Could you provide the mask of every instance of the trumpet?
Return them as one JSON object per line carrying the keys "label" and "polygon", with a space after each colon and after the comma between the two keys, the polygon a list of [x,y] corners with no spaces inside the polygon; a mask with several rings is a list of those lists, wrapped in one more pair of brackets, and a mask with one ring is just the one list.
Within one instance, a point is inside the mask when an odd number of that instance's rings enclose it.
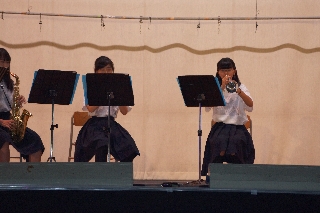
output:
{"label": "trumpet", "polygon": [[237,82],[231,80],[233,79],[229,78],[229,81],[226,86],[226,90],[230,93],[232,93],[236,92],[236,91],[238,87],[238,86]]}

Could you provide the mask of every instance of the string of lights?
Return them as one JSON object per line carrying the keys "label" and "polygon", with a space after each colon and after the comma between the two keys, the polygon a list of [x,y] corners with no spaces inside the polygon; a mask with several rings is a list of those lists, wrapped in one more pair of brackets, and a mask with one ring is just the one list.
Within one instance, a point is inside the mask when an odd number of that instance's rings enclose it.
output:
{"label": "string of lights", "polygon": [[160,17],[138,16],[124,16],[102,15],[92,15],[70,14],[66,14],[44,13],[38,13],[27,11],[29,12],[21,12],[5,11],[1,11],[0,14],[1,14],[1,18],[4,19],[4,15],[19,15],[42,16],[61,17],[84,18],[95,18],[102,19],[100,18],[117,19],[136,19],[140,21],[141,20],[161,20],[170,21],[179,20],[194,21],[192,20],[201,21],[208,21],[212,20],[221,21],[245,21],[254,20],[254,21],[261,20],[259,21],[268,20],[315,20],[320,19],[320,16],[310,16],[302,17],[304,16],[294,17],[257,17],[257,15],[254,17],[219,17],[221,16],[213,17]]}

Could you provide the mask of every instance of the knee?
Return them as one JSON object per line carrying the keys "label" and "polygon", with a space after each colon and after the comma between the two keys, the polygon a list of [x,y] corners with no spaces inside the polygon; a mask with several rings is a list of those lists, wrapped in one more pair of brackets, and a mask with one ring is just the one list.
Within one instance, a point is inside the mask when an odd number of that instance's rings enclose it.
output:
{"label": "knee", "polygon": [[1,148],[0,146],[0,148],[2,152],[9,151],[9,142],[5,142],[2,146]]}
{"label": "knee", "polygon": [[220,152],[220,156],[224,156],[226,151],[225,150]]}

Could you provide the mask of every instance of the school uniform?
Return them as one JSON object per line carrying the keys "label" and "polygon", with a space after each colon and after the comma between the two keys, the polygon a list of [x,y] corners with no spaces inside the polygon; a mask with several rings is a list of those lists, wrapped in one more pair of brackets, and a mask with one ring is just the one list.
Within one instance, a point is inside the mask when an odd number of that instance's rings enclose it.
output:
{"label": "school uniform", "polygon": [[[207,175],[209,163],[221,163],[224,161],[231,163],[253,164],[255,157],[255,151],[251,135],[250,134],[244,125],[248,121],[247,116],[245,111],[251,112],[253,108],[246,105],[240,96],[236,93],[229,93],[224,89],[223,94],[226,102],[226,106],[208,107],[204,108],[207,112],[213,109],[213,114],[212,118],[215,123],[212,127],[206,142],[201,174],[203,176]],[[243,83],[239,87],[242,93],[243,92],[251,98],[249,91]],[[220,151],[225,151],[225,156],[220,156]]]}
{"label": "school uniform", "polygon": [[[96,155],[96,162],[105,162],[107,157],[108,139],[108,116],[109,106],[99,106],[95,111],[89,114],[91,117],[81,129],[76,140],[74,160],[76,162],[87,162],[91,160],[94,155]],[[126,129],[124,128],[117,122],[115,120],[119,111],[119,106],[110,106],[110,154],[117,160],[124,162],[132,162],[135,157],[140,154],[138,149],[134,140]],[[85,106],[83,109],[87,110]],[[129,111],[132,109],[129,107]]]}
{"label": "school uniform", "polygon": [[[27,127],[26,128],[25,134],[23,139],[19,142],[13,142],[11,135],[11,131],[7,128],[2,126],[0,126],[0,148],[2,147],[5,142],[9,142],[23,157],[27,159],[28,156],[41,150],[43,154],[45,148],[44,147],[43,143],[39,135],[34,131]],[[11,107],[13,104],[13,91],[10,91],[7,87],[3,79],[0,83],[1,86],[0,91],[0,119],[6,120],[10,120],[10,115]]]}

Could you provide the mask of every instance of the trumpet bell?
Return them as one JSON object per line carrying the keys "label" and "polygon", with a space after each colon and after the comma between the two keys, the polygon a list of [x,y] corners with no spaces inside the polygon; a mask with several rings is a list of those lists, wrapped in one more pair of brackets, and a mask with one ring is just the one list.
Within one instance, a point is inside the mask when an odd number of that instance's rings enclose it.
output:
{"label": "trumpet bell", "polygon": [[226,84],[226,89],[229,93],[233,93],[236,92],[237,88],[237,83],[233,81],[229,81],[227,85]]}

